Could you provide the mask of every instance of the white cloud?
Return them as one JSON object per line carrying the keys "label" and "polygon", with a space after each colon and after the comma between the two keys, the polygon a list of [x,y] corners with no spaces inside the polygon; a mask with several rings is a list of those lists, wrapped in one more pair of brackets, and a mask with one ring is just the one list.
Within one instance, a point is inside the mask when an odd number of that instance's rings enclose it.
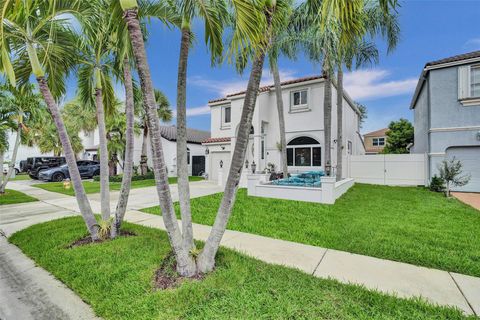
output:
{"label": "white cloud", "polygon": [[469,39],[469,40],[465,42],[464,47],[468,49],[475,50],[480,50],[480,37],[476,38]]}
{"label": "white cloud", "polygon": [[380,69],[369,69],[367,70],[360,70],[346,73],[344,77],[344,83],[345,89],[352,98],[356,100],[370,100],[374,99],[408,94],[412,95],[418,80],[417,78],[409,78],[398,80],[388,80],[390,73],[389,71]]}
{"label": "white cloud", "polygon": [[210,107],[207,105],[205,106],[191,108],[187,108],[187,112],[186,110],[187,116],[195,116],[209,114],[210,112]]}
{"label": "white cloud", "polygon": [[[216,94],[218,96],[213,96],[212,98],[222,97],[238,92],[246,90],[248,79],[242,79],[241,77],[231,80],[214,80],[206,78],[202,76],[193,76],[188,78],[188,83],[196,86],[201,87]],[[291,80],[295,78],[295,71],[289,70],[280,70],[279,72],[281,81],[286,81]],[[273,78],[269,71],[269,70],[264,69],[262,75],[261,86],[269,85],[273,84]],[[248,77],[248,73],[244,76]]]}
{"label": "white cloud", "polygon": [[[188,108],[187,106],[186,114],[187,112],[187,117],[191,117],[203,115],[208,114],[210,114],[210,107],[207,105],[204,106]],[[176,109],[175,107],[172,107],[173,118],[176,118],[177,114]]]}

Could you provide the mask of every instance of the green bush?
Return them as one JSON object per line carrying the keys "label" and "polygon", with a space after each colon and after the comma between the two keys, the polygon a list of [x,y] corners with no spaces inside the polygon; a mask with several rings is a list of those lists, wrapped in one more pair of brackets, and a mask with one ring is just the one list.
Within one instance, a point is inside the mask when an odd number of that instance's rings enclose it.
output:
{"label": "green bush", "polygon": [[[154,173],[151,171],[144,175],[133,175],[132,177],[132,181],[146,180],[153,179],[154,179]],[[123,175],[119,175],[115,176],[110,176],[109,179],[110,182],[122,182]],[[100,181],[100,176],[94,176],[93,179],[95,181]]]}
{"label": "green bush", "polygon": [[443,192],[445,188],[445,184],[444,180],[436,175],[434,175],[431,180],[431,182],[429,188],[431,191],[438,192]]}

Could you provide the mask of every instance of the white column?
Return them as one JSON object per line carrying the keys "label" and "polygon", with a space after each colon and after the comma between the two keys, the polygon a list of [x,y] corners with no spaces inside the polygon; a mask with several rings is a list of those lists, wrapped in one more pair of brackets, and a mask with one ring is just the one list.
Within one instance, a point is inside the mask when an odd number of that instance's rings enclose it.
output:
{"label": "white column", "polygon": [[336,177],[332,176],[334,177],[321,177],[322,200],[321,202],[323,203],[330,204],[334,204],[335,202],[335,195],[334,191],[336,179]]}

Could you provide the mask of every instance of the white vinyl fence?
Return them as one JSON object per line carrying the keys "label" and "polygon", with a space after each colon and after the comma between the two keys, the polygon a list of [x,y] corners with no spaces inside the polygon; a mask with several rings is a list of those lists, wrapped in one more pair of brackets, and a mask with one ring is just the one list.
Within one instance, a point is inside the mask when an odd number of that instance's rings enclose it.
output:
{"label": "white vinyl fence", "polygon": [[355,179],[355,182],[362,183],[388,185],[411,185],[415,186],[428,184],[427,163],[427,158],[426,154],[402,154],[396,155],[390,154],[371,155],[346,156],[347,170],[347,177]]}

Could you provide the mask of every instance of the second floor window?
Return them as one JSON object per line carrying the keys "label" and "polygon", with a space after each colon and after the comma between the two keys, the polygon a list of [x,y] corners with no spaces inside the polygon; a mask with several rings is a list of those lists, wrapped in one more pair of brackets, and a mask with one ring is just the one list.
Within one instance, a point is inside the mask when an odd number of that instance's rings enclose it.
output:
{"label": "second floor window", "polygon": [[373,138],[373,146],[384,146],[385,144],[385,138]]}
{"label": "second floor window", "polygon": [[298,90],[300,91],[295,91],[291,92],[291,110],[300,109],[304,109],[308,108],[308,90]]}
{"label": "second floor window", "polygon": [[231,107],[224,107],[223,112],[223,120],[222,124],[229,125],[230,125],[231,121]]}
{"label": "second floor window", "polygon": [[470,68],[470,91],[471,97],[480,97],[480,66],[475,66]]}

